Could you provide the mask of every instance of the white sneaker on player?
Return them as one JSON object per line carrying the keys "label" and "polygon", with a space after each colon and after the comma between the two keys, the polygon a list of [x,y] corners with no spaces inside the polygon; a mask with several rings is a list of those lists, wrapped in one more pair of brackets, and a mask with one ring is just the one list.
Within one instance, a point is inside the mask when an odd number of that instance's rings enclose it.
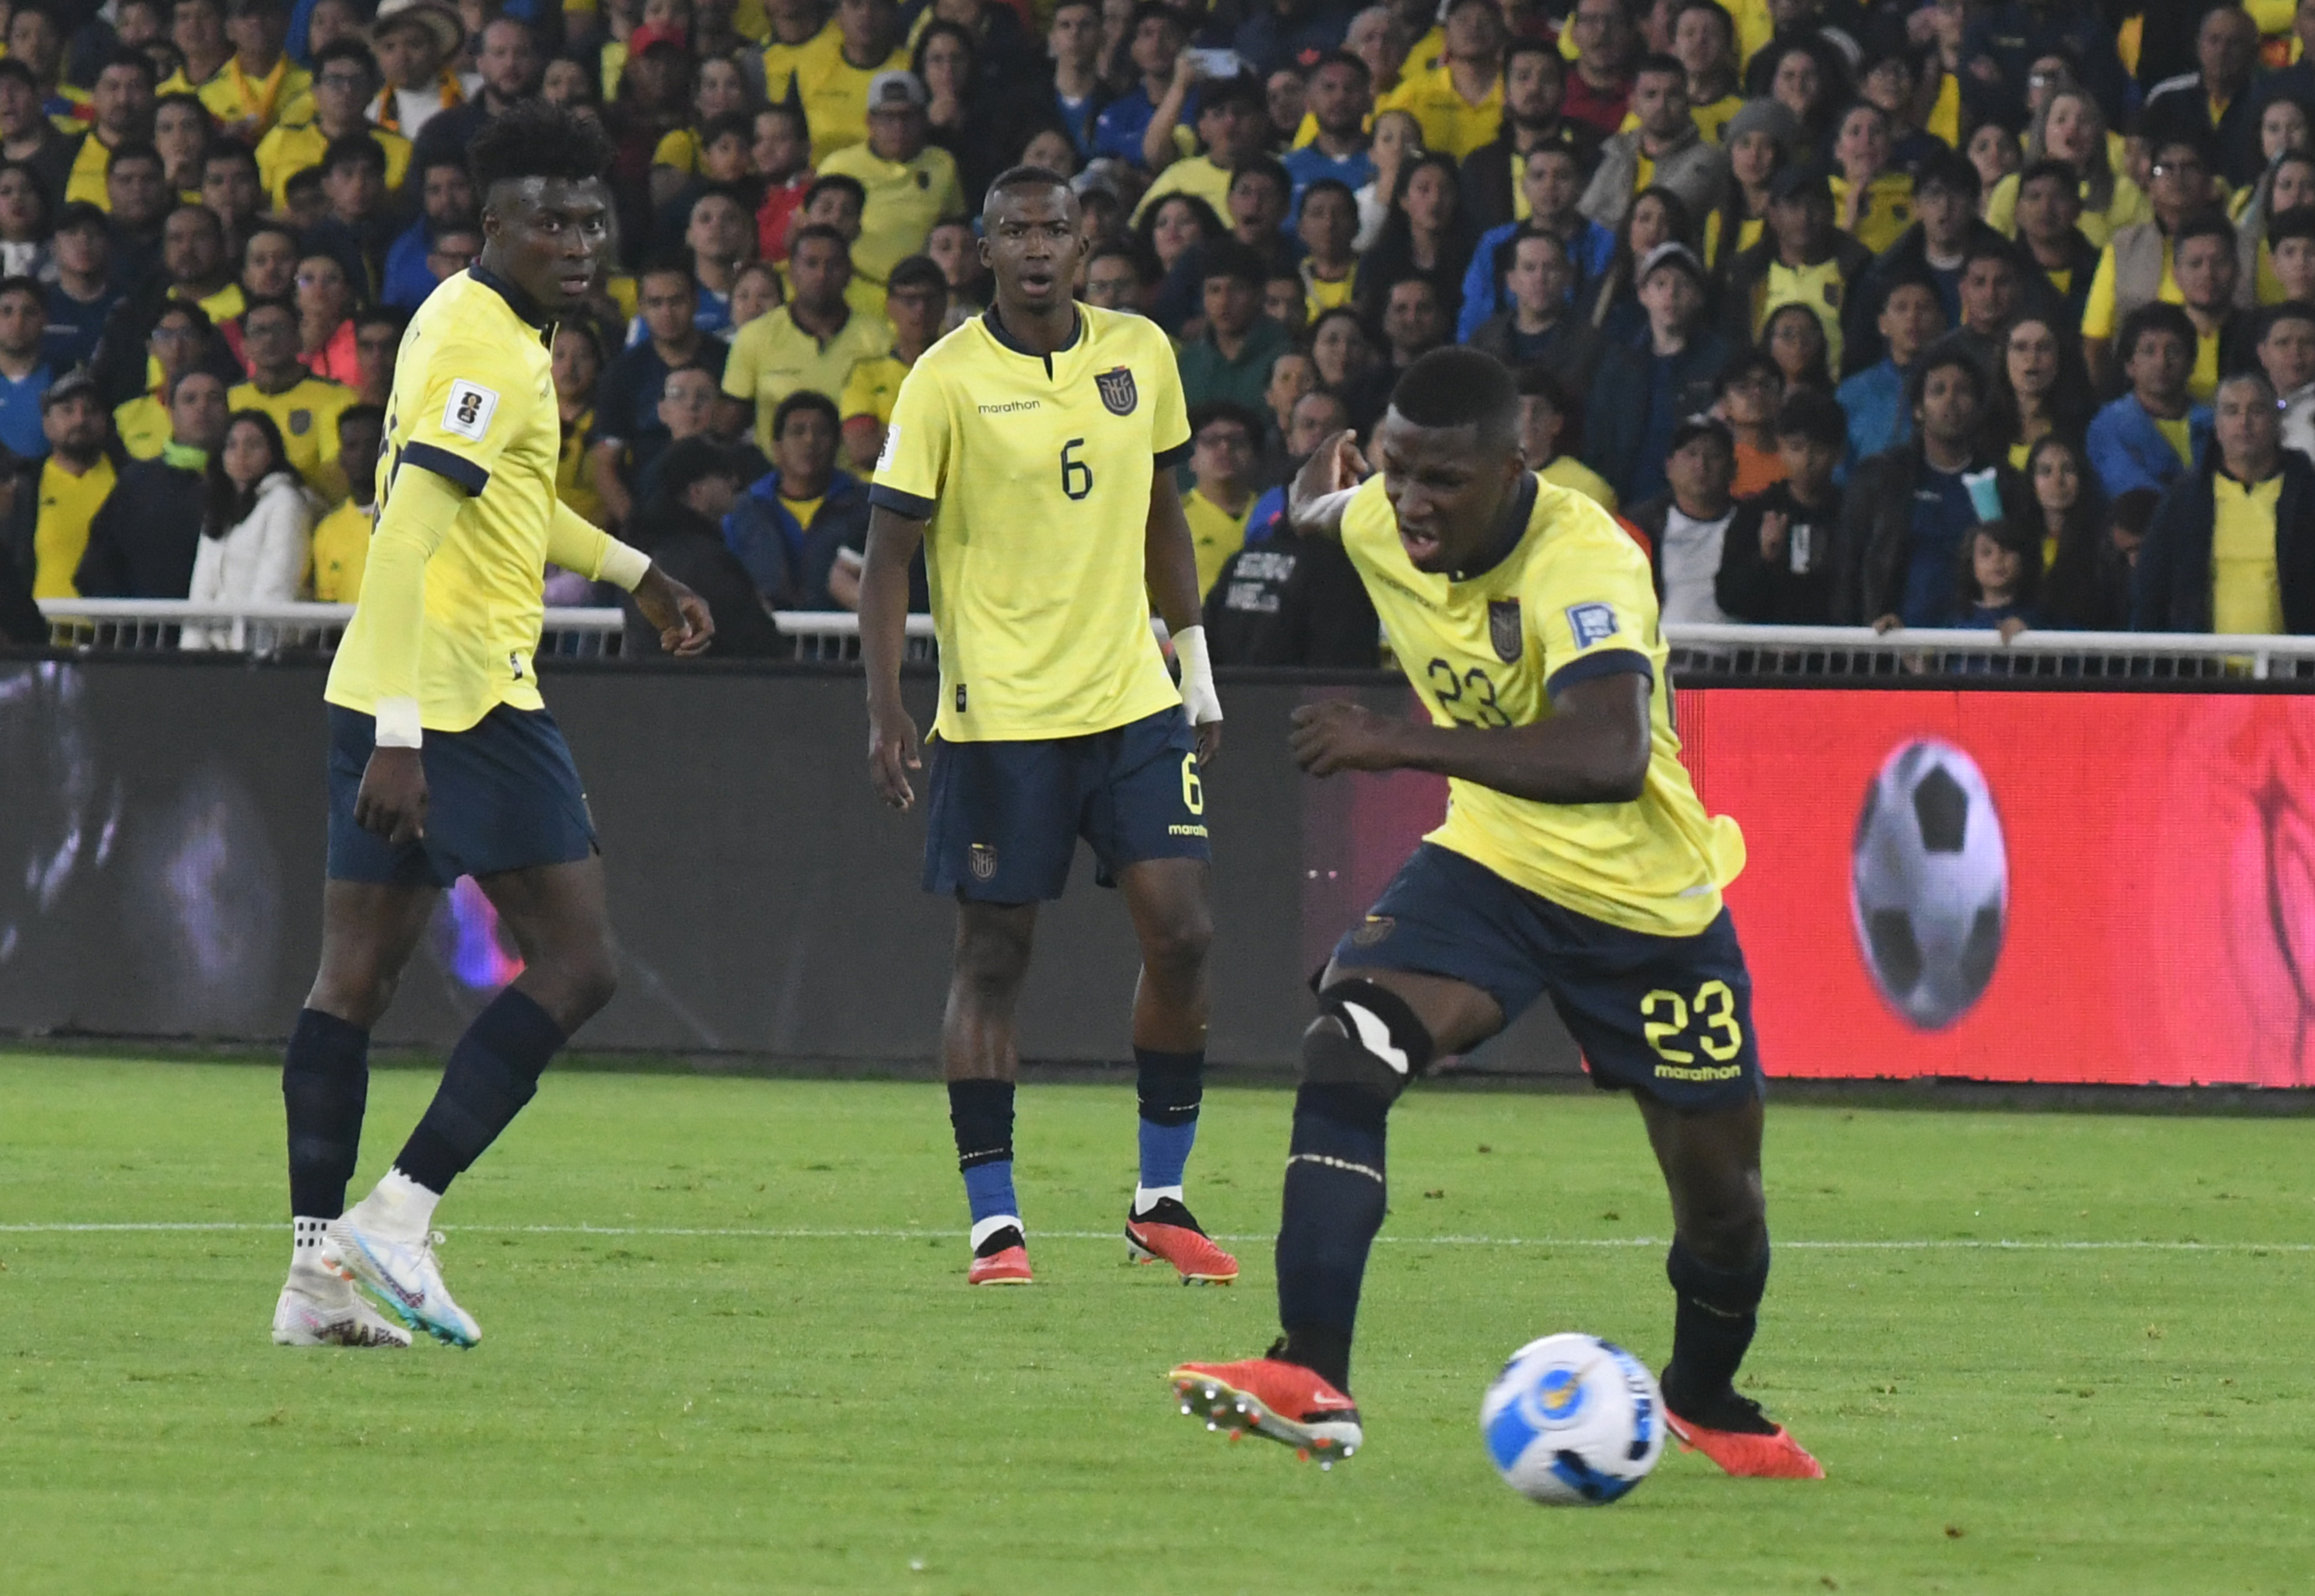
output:
{"label": "white sneaker on player", "polygon": [[439,1232],[422,1232],[413,1240],[398,1239],[359,1222],[359,1208],[328,1225],[320,1251],[322,1264],[346,1278],[369,1286],[390,1310],[412,1330],[422,1330],[445,1343],[464,1348],[479,1343],[480,1326],[448,1295],[432,1250],[443,1238]]}
{"label": "white sneaker on player", "polygon": [[326,1273],[317,1280],[299,1278],[308,1272],[294,1271],[279,1299],[272,1323],[272,1340],[276,1345],[300,1347],[329,1346],[394,1349],[409,1348],[412,1339],[409,1331],[385,1319],[348,1281]]}

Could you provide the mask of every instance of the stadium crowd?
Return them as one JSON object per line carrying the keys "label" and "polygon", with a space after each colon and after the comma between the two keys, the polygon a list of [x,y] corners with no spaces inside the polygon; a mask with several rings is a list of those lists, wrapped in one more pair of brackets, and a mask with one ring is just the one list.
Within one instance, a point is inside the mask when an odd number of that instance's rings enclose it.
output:
{"label": "stadium crowd", "polygon": [[[988,303],[973,212],[990,178],[1021,162],[1060,172],[1082,198],[1086,303],[1152,317],[1175,341],[1195,445],[1182,479],[1219,662],[1372,665],[1376,617],[1341,554],[1284,530],[1284,483],[1323,438],[1377,421],[1397,370],[1444,341],[1489,350],[1518,371],[1530,464],[1609,509],[1651,553],[1667,621],[2315,633],[2315,4],[2080,0],[1218,0],[1205,12],[1142,0],[612,0],[549,10],[530,0],[0,0],[0,631],[46,638],[28,597],[350,600],[359,594],[383,408],[411,310],[483,247],[465,145],[508,104],[535,94],[596,114],[614,137],[619,269],[553,341],[566,501],[652,554],[714,606],[722,653],[779,652],[771,611],[856,605],[870,482],[900,382],[928,345]],[[188,645],[241,646],[231,628],[192,628]],[[585,581],[553,572],[552,600],[586,601]]]}

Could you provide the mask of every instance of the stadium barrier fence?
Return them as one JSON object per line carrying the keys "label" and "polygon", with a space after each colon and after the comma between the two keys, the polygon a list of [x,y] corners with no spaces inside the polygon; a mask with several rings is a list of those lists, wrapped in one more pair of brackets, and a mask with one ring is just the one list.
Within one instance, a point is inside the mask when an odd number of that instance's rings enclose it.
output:
{"label": "stadium barrier fence", "polygon": [[[1734,677],[1723,669],[1681,677],[1675,705],[1688,763],[1708,809],[1740,820],[1750,860],[1728,893],[1753,970],[1757,1035],[1771,1076],[2305,1086],[2315,1075],[2315,697],[2281,671],[2193,679]],[[620,995],[581,1039],[590,1047],[922,1066],[937,1036],[953,911],[918,888],[924,804],[896,815],[868,791],[859,675],[838,663],[548,661],[546,696],[574,749],[602,835],[625,968]],[[313,976],[325,824],[321,659],[149,651],[0,660],[0,1032],[278,1039]],[[1396,675],[1223,671],[1228,735],[1204,785],[1216,854],[1211,1055],[1219,1064],[1291,1068],[1310,1010],[1306,981],[1445,808],[1445,783],[1414,772],[1307,781],[1285,751],[1290,715],[1305,703],[1349,695],[1388,714],[1415,714],[1413,693]],[[1124,915],[1081,858],[1066,897],[1045,911],[1022,1014],[1024,1051],[1033,1059],[1122,1061],[1137,958]],[[448,893],[380,1040],[441,1046],[519,965],[471,882]],[[1572,1074],[1576,1052],[1544,1003],[1471,1062],[1505,1073]],[[903,685],[924,724],[934,676],[917,667]],[[1674,1029],[1664,1045],[1692,1052],[1707,1039]]]}

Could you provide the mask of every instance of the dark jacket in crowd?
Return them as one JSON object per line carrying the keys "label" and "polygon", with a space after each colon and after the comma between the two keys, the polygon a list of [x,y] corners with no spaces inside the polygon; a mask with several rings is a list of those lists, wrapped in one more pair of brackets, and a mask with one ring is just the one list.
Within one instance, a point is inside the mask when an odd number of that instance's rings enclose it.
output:
{"label": "dark jacket in crowd", "polygon": [[2039,315],[2053,320],[2059,326],[2079,329],[2100,255],[2099,248],[2076,227],[2066,241],[2067,262],[2060,269],[2070,272],[2067,288],[2060,289],[2047,270],[2040,265],[2021,235],[2017,249],[2021,286],[2020,315]]}
{"label": "dark jacket in crowd", "polygon": [[[762,604],[747,571],[723,542],[719,526],[685,505],[662,498],[639,513],[626,531],[628,539],[675,580],[692,589],[707,603],[715,628],[706,653],[720,658],[773,656],[782,652],[782,638]],[[661,654],[659,629],[645,618],[631,594],[622,596],[627,620],[625,651],[629,658],[649,659]]]}
{"label": "dark jacket in crowd", "polygon": [[[1784,481],[1741,502],[1724,536],[1722,563],[1714,587],[1719,607],[1734,619],[1755,624],[1819,625],[1832,625],[1834,610],[1833,579],[1839,562],[1842,500],[1836,487],[1824,503],[1813,508],[1799,504]],[[1761,530],[1767,515],[1781,512],[1790,520],[1784,554],[1773,562],[1762,556]]]}
{"label": "dark jacket in crowd", "polygon": [[[2138,631],[2206,633],[2212,630],[2212,564],[2215,514],[2212,468],[2206,468],[2175,483],[2158,507],[2139,554],[2133,586],[2130,628]],[[2294,635],[2315,634],[2315,465],[2293,448],[2280,451],[2283,483],[2277,504],[2275,550],[2285,633]],[[2214,467],[2220,451],[2214,447],[2209,451]]]}
{"label": "dark jacket in crowd", "polygon": [[[105,406],[114,408],[148,392],[149,340],[154,327],[173,301],[165,279],[156,277],[113,304],[99,338],[93,371]],[[198,368],[216,376],[229,388],[248,380],[247,374],[214,328],[197,360]]]}
{"label": "dark jacket in crowd", "polygon": [[802,527],[779,495],[779,474],[776,469],[754,482],[741,496],[723,522],[724,541],[773,609],[827,610],[839,607],[829,593],[828,579],[838,548],[865,549],[869,507],[866,487],[842,470],[836,471],[810,528]]}
{"label": "dark jacket in crowd", "polygon": [[6,550],[0,550],[0,643],[35,647],[48,643],[50,631],[31,595],[30,573]]}
{"label": "dark jacket in crowd", "polygon": [[[1888,352],[1876,324],[1891,283],[1907,277],[1938,277],[1929,265],[1925,230],[1917,221],[1876,259],[1871,268],[1858,280],[1842,315],[1843,360],[1836,377],[1845,377],[1878,362]],[[2009,240],[1982,221],[1974,221],[1962,246],[1964,253],[1984,242],[2009,250]],[[1947,332],[1959,325],[1958,298],[1940,289]]]}
{"label": "dark jacket in crowd", "polygon": [[1203,619],[1212,660],[1217,665],[1288,666],[1340,669],[1372,669],[1379,662],[1379,617],[1348,555],[1331,539],[1299,537],[1282,527],[1276,535],[1241,548],[1226,562],[1204,602]]}
{"label": "dark jacket in crowd", "polygon": [[[1722,335],[1739,348],[1754,344],[1765,313],[1762,309],[1770,268],[1779,258],[1775,235],[1765,229],[1758,243],[1730,258],[1719,297]],[[1848,303],[1855,299],[1858,285],[1876,261],[1870,250],[1849,235],[1836,230],[1832,235],[1833,258],[1839,268],[1842,303],[1829,307],[1837,318],[1844,318]]]}
{"label": "dark jacket in crowd", "polygon": [[[1463,210],[1481,233],[1514,220],[1519,169],[1514,164],[1514,143],[1507,127],[1503,136],[1474,150],[1463,159],[1459,170],[1459,191]],[[1602,139],[1594,129],[1555,117],[1555,126],[1543,139],[1574,150],[1584,172],[1592,169]]]}
{"label": "dark jacket in crowd", "polygon": [[1511,343],[1514,311],[1504,310],[1482,322],[1468,341],[1470,347],[1487,352],[1510,366],[1543,365],[1560,377],[1578,397],[1587,394],[1599,368],[1607,341],[1599,329],[1568,313],[1562,315],[1548,332],[1544,350],[1522,359],[1516,357]]}
{"label": "dark jacket in crowd", "polygon": [[121,471],[114,490],[92,521],[89,544],[74,579],[77,593],[87,598],[186,598],[200,543],[205,498],[203,476],[155,459],[129,463]]}
{"label": "dark jacket in crowd", "polygon": [[[1918,436],[1863,461],[1850,476],[1844,493],[1832,578],[1832,624],[1869,625],[1876,618],[1899,611],[1905,589],[1912,533],[1915,487],[1926,465],[1923,444]],[[1966,468],[1974,472],[1993,466],[2004,515],[2022,524],[2036,524],[2039,518],[2022,477],[2006,463],[1981,449]]]}
{"label": "dark jacket in crowd", "polygon": [[[1654,472],[1643,474],[1654,361],[1651,347],[1645,341],[1636,349],[1609,348],[1601,359],[1586,403],[1583,459],[1627,500],[1637,499],[1661,488],[1662,460],[1654,461]],[[1713,387],[1728,357],[1728,345],[1702,319],[1682,352],[1671,358],[1675,419],[1707,411],[1714,401]]]}

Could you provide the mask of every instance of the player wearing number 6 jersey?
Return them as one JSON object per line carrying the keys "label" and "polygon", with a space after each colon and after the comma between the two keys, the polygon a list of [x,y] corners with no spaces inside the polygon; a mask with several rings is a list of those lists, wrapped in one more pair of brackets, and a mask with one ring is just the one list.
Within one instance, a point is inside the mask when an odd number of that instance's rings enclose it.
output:
{"label": "player wearing number 6 jersey", "polygon": [[1319,983],[1319,1015],[1306,1033],[1276,1255],[1282,1339],[1261,1360],[1178,1366],[1170,1376],[1185,1414],[1283,1440],[1324,1461],[1350,1454],[1364,1439],[1347,1381],[1353,1327],[1370,1245],[1385,1216],[1385,1130],[1391,1104],[1436,1055],[1466,1052],[1548,994],[1601,1086],[1633,1092],[1669,1187],[1675,1229],[1667,1267],[1676,1300],[1672,1357],[1661,1381],[1671,1430],[1732,1474],[1815,1478],[1817,1463],[1734,1387],[1770,1270],[1760,1160],[1763,1094],[1745,965],[1720,889],[1742,868],[1743,846],[1732,820],[1707,817],[1680,760],[1658,610],[1645,555],[1595,504],[1530,474],[1520,452],[1517,394],[1509,372],[1488,356],[1459,347],[1427,354],[1403,375],[1372,441],[1379,473],[1372,477],[1346,433],[1324,444],[1294,483],[1289,513],[1300,534],[1341,538],[1432,721],[1390,721],[1343,700],[1297,710],[1291,749],[1310,774],[1415,768],[1450,777],[1450,808],[1365,918],[1341,939]]}
{"label": "player wearing number 6 jersey", "polygon": [[[1085,252],[1075,195],[1058,173],[1024,166],[999,175],[988,192],[981,251],[997,285],[992,307],[926,351],[901,386],[875,474],[861,606],[861,641],[868,678],[871,777],[888,804],[910,807],[918,732],[900,696],[909,563],[923,547],[942,663],[923,883],[958,899],[959,915],[941,1052],[970,1212],[972,1284],[1025,1283],[1032,1276],[1012,1175],[1015,1012],[1040,901],[1060,896],[1079,837],[1095,851],[1098,882],[1122,889],[1143,954],[1131,1024],[1140,1094],[1140,1177],[1124,1228],[1135,1258],[1170,1263],[1186,1281],[1228,1281],[1237,1264],[1207,1238],[1184,1201],[1184,1175],[1201,1101],[1207,1011],[1208,819],[1200,765],[1218,746],[1221,719],[1199,619],[1193,546],[1171,470],[1190,451],[1186,407],[1169,341],[1147,319],[1076,305],[1070,290]],[[1148,622],[1152,598],[1171,632],[1182,673],[1177,690]]]}

